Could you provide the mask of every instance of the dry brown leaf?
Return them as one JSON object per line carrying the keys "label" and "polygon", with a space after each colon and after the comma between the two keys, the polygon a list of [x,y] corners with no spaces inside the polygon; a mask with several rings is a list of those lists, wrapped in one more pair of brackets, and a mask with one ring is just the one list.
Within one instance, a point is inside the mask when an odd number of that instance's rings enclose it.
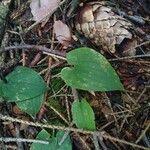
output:
{"label": "dry brown leaf", "polygon": [[121,43],[119,47],[122,51],[124,56],[135,56],[136,55],[136,51],[135,47],[137,47],[138,43],[138,39],[134,38],[130,39],[123,40],[125,41]]}
{"label": "dry brown leaf", "polygon": [[68,26],[61,21],[59,20],[57,21],[55,21],[54,26],[54,32],[56,35],[57,40],[63,45],[66,47],[68,47],[70,44],[72,37],[72,36],[71,32]]}
{"label": "dry brown leaf", "polygon": [[13,106],[12,110],[15,115],[20,116],[18,115],[23,115],[25,113],[21,111],[17,105],[16,105],[14,106]]}
{"label": "dry brown leaf", "polygon": [[125,38],[130,39],[132,38],[132,34],[130,33],[128,29],[131,27],[131,23],[125,19],[120,16],[115,14],[111,9],[101,4],[101,2],[89,2],[91,3],[87,3],[81,10],[76,20],[76,29],[90,39],[96,43],[97,45],[102,46],[103,50],[108,52],[110,53],[114,53],[116,52],[116,48],[115,46],[120,44]]}
{"label": "dry brown leaf", "polygon": [[48,16],[46,15],[52,14],[59,6],[60,0],[32,0],[31,5],[30,3],[31,12],[33,16],[33,19],[38,22],[39,22],[45,18],[46,17]]}

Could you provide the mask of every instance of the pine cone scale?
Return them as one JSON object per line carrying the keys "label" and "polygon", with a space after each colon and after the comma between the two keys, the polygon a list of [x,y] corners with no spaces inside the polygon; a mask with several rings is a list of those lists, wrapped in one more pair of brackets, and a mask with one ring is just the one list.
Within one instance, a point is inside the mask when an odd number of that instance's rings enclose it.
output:
{"label": "pine cone scale", "polygon": [[132,37],[132,35],[129,30],[132,25],[129,21],[114,13],[111,9],[111,8],[104,6],[104,4],[99,2],[89,2],[91,3],[87,3],[81,10],[76,20],[76,29],[81,33],[85,35],[85,37],[86,37],[92,40],[96,44],[100,46],[102,46],[103,50],[108,52],[111,53],[115,53],[116,51],[116,45],[118,45],[126,38],[131,39]]}

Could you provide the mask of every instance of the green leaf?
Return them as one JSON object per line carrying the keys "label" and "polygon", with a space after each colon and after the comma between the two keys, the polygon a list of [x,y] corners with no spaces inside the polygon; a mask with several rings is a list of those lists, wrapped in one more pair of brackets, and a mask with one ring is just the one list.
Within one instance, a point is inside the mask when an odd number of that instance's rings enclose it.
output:
{"label": "green leaf", "polygon": [[[58,142],[57,149],[58,150],[72,150],[72,143],[69,135],[68,134],[66,138],[66,136],[64,137],[65,132],[63,131],[59,131],[58,133],[57,131],[56,137]],[[63,138],[63,142],[61,144],[61,142]]]}
{"label": "green leaf", "polygon": [[73,50],[67,54],[67,60],[70,65],[72,65],[72,67],[67,67],[62,69],[61,74],[62,79],[66,82],[67,85],[77,89],[79,89],[91,91],[107,91],[118,90],[122,90],[124,89],[120,81],[118,76],[113,68],[104,56],[90,48],[82,47],[84,48],[80,48]]}
{"label": "green leaf", "polygon": [[2,87],[3,83],[2,79],[1,81],[0,79],[0,97],[3,97]]}
{"label": "green leaf", "polygon": [[62,131],[58,131],[56,135],[56,137],[49,138],[49,133],[47,131],[43,130],[38,134],[38,135],[36,139],[41,140],[45,140],[43,141],[48,140],[49,142],[49,144],[47,145],[37,143],[33,143],[31,146],[30,150],[72,150],[72,145],[71,140],[69,135],[67,135],[67,138],[66,136],[62,143],[61,142],[63,137],[65,133]]}
{"label": "green leaf", "polygon": [[21,110],[29,114],[29,115],[34,117],[37,113],[37,111],[38,113],[42,105],[44,98],[44,94],[43,94],[41,95],[40,95],[36,97],[32,98],[28,100],[20,101],[16,102],[16,103]]}
{"label": "green leaf", "polygon": [[20,101],[27,100],[34,98],[43,94],[46,90],[46,85],[42,78],[38,73],[31,69],[26,67],[19,66],[12,72],[8,75],[6,77],[7,83],[3,84],[2,87],[2,91],[4,96],[7,100],[9,102],[16,102]]}
{"label": "green leaf", "polygon": [[31,69],[26,67],[20,67],[22,66],[18,67],[12,72],[8,75],[7,74],[6,79],[7,83],[6,83],[2,81],[0,83],[0,95],[5,98],[8,102],[16,102],[16,103],[20,109],[32,116],[35,116],[40,109],[44,99],[44,92],[45,92],[47,88],[45,83],[42,78],[38,73]]}
{"label": "green leaf", "polygon": [[[32,143],[31,148],[30,146],[30,150],[49,150],[50,148],[50,144],[46,144],[36,143]],[[37,135],[36,139],[39,140],[43,140],[44,141],[48,140],[49,142],[50,137],[49,133],[45,130],[44,129]]]}
{"label": "green leaf", "polygon": [[76,125],[79,128],[83,129],[92,130],[92,131],[96,130],[95,122],[95,118],[94,113],[91,107],[88,102],[84,99],[80,100],[82,101],[76,100],[73,102],[71,110],[72,114],[73,121]]}

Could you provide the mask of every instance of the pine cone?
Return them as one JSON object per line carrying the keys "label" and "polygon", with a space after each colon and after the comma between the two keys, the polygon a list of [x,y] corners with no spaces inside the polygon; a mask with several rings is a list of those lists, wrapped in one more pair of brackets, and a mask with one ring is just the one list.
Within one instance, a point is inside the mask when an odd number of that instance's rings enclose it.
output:
{"label": "pine cone", "polygon": [[122,17],[114,13],[111,9],[112,8],[107,7],[100,2],[89,2],[91,3],[87,3],[84,7],[82,7],[76,19],[76,23],[75,24],[76,28],[79,32],[83,34],[88,38],[95,42],[98,46],[102,46],[103,50],[108,52],[111,53],[115,53],[116,51],[116,45],[119,45],[125,38],[130,39],[132,38],[132,34],[129,31],[130,27],[132,26],[130,22]]}

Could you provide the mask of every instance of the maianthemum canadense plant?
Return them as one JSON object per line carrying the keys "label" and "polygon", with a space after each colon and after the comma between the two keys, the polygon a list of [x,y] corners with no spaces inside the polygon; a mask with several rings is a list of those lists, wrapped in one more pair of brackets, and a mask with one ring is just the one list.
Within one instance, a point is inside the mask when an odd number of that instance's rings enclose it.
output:
{"label": "maianthemum canadense plant", "polygon": [[[71,51],[67,53],[67,61],[70,67],[66,67],[61,70],[61,77],[65,82],[69,86],[73,88],[82,90],[91,91],[105,91],[124,90],[124,89],[120,81],[118,76],[113,68],[106,58],[99,53],[92,49],[85,47],[81,47],[83,48],[78,48]],[[32,69],[23,66],[19,66],[12,72],[6,76],[6,81],[0,80],[0,96],[4,98],[8,102],[15,102],[21,110],[27,113],[33,117],[38,113],[44,100],[44,94],[48,89],[44,81],[40,75]],[[71,109],[73,122],[75,123],[78,128],[95,131],[96,130],[94,113],[91,107],[85,98],[74,101]],[[58,143],[60,138],[65,134],[59,130],[55,137],[54,135],[50,138],[49,132],[42,130],[37,137],[37,139],[43,139],[41,140],[48,139],[50,142],[49,147],[55,147],[56,150],[64,150],[62,149],[68,150],[72,149],[70,138],[69,135],[64,143],[60,147]],[[31,150],[40,149],[36,144],[31,145]],[[69,143],[69,146],[65,146],[65,142],[66,142]]]}

